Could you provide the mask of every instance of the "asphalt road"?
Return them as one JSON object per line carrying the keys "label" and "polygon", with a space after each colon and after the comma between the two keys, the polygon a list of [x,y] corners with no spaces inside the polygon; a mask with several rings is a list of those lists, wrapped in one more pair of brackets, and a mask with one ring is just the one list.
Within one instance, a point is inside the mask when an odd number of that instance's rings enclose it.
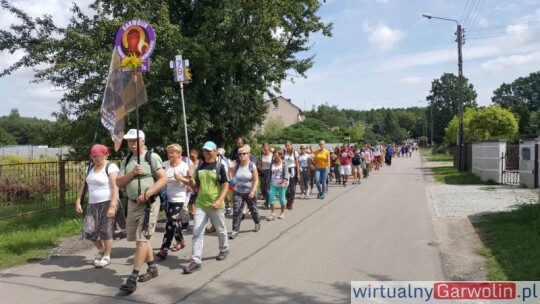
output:
{"label": "asphalt road", "polygon": [[[226,261],[215,261],[218,251],[216,234],[206,235],[202,269],[190,275],[181,274],[181,266],[189,262],[191,239],[190,233],[186,238],[188,246],[179,252],[170,253],[168,259],[159,263],[159,277],[138,285],[137,291],[129,296],[117,289],[130,273],[135,245],[124,240],[115,242],[112,255],[112,264],[103,269],[95,269],[92,265],[94,249],[70,255],[53,257],[43,261],[3,270],[0,276],[1,303],[309,303],[350,303],[350,282],[384,280],[443,280],[443,272],[432,223],[432,208],[426,198],[422,164],[418,153],[414,153],[412,158],[395,158],[392,166],[385,166],[358,185],[331,185],[326,200],[317,200],[314,194],[307,200],[297,199],[293,210],[286,213],[285,219],[268,222],[263,219],[270,211],[260,210],[263,220],[262,231],[253,233],[253,223],[250,218],[243,221],[239,238],[230,241],[230,254]],[[162,236],[162,231],[153,238],[154,248],[159,248]]]}

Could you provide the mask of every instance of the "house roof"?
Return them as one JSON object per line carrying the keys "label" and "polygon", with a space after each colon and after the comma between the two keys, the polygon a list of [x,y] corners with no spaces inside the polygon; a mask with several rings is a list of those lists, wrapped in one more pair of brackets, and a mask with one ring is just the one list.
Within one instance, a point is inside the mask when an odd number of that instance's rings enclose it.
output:
{"label": "house roof", "polygon": [[281,99],[287,102],[291,105],[296,108],[301,112],[303,112],[303,110],[294,104],[292,103],[291,99],[288,99],[282,96],[278,96],[280,97],[275,97],[277,98],[267,100],[266,103],[271,102],[276,99]]}

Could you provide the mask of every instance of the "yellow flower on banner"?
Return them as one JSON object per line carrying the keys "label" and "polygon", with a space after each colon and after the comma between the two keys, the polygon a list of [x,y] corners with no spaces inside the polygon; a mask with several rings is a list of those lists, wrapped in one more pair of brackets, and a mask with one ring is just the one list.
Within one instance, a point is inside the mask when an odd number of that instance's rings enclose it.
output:
{"label": "yellow flower on banner", "polygon": [[188,81],[192,81],[192,75],[190,70],[189,67],[185,67],[185,75]]}
{"label": "yellow flower on banner", "polygon": [[136,73],[138,69],[141,65],[143,62],[143,60],[135,55],[136,54],[132,54],[129,56],[124,58],[121,62],[121,66],[128,69],[133,73]]}

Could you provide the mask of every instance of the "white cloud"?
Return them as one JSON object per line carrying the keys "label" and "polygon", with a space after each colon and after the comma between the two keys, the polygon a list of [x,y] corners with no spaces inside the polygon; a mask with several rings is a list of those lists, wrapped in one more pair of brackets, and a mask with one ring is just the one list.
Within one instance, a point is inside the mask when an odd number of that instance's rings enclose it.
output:
{"label": "white cloud", "polygon": [[369,43],[373,45],[376,49],[382,52],[386,52],[392,50],[396,44],[400,42],[405,36],[404,32],[398,29],[392,29],[384,23],[380,23],[374,27],[370,26],[368,23],[364,23],[364,30],[368,35],[368,39]]}
{"label": "white cloud", "polygon": [[400,84],[411,85],[424,84],[427,82],[431,81],[431,79],[427,77],[413,76],[407,76],[409,77],[404,77],[397,80],[396,83]]}
{"label": "white cloud", "polygon": [[503,71],[510,68],[515,69],[520,67],[537,66],[540,64],[540,52],[533,52],[533,53],[522,55],[501,56],[495,59],[486,62],[481,65],[482,68],[488,71]]}

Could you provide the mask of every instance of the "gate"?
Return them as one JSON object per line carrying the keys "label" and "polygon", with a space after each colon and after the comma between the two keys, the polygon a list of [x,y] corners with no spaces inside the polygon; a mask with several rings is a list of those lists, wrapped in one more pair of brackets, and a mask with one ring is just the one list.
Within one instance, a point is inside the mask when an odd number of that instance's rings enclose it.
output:
{"label": "gate", "polygon": [[519,145],[515,145],[507,144],[506,147],[506,151],[502,153],[501,162],[501,183],[503,184],[510,185],[519,186],[520,179],[519,166]]}

